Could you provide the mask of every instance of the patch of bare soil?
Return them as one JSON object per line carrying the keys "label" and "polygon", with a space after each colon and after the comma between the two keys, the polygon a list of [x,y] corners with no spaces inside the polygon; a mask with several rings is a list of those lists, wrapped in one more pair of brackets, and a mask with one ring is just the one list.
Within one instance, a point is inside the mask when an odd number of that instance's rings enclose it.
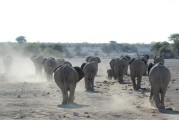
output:
{"label": "patch of bare soil", "polygon": [[[129,75],[124,77],[125,84],[120,84],[114,80],[108,80],[106,71],[109,67],[109,63],[110,59],[102,59],[102,63],[99,64],[99,70],[97,75],[95,79],[95,92],[85,92],[84,81],[83,79],[78,83],[76,88],[74,104],[64,105],[61,104],[62,100],[62,95],[60,90],[57,86],[54,81],[47,82],[44,77],[38,77],[33,74],[35,73],[24,75],[20,77],[9,75],[1,74],[0,77],[0,120],[12,120],[16,119],[29,120],[47,120],[72,119],[77,120],[81,119],[100,120],[114,120],[118,119],[125,120],[172,120],[179,120],[179,100],[178,91],[179,79],[178,75],[179,64],[179,60],[172,60],[172,63],[168,60],[165,65],[169,67],[172,74],[172,81],[170,82],[168,90],[165,99],[165,104],[166,108],[172,108],[173,110],[168,109],[162,113],[158,112],[156,108],[151,107],[150,102],[149,104],[150,86],[148,80],[148,76],[143,76],[141,88],[145,88],[138,91],[133,91],[131,81]],[[75,66],[80,66],[84,59],[68,59]]]}

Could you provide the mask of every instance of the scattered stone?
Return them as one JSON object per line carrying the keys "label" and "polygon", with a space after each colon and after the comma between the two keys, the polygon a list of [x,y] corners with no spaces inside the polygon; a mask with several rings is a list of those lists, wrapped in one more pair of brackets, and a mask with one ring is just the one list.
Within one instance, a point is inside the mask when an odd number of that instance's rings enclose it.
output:
{"label": "scattered stone", "polygon": [[90,118],[90,115],[87,115],[87,118]]}
{"label": "scattered stone", "polygon": [[75,112],[73,112],[74,117],[75,116],[78,116],[79,118],[79,113]]}
{"label": "scattered stone", "polygon": [[141,108],[141,106],[136,106],[136,108]]}
{"label": "scattered stone", "polygon": [[90,114],[88,112],[84,112],[84,114]]}
{"label": "scattered stone", "polygon": [[21,98],[20,94],[19,96],[18,94],[17,98]]}
{"label": "scattered stone", "polygon": [[179,89],[177,88],[176,89],[177,92]]}

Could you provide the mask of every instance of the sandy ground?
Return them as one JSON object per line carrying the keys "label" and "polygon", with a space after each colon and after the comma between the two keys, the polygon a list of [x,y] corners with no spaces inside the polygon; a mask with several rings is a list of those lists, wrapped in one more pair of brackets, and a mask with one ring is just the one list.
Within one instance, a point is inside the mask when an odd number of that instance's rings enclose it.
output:
{"label": "sandy ground", "polygon": [[[124,78],[126,84],[120,84],[114,80],[108,80],[106,71],[109,67],[109,63],[110,59],[102,59],[102,63],[99,64],[99,70],[97,75],[95,79],[95,92],[91,93],[85,91],[83,78],[77,85],[75,96],[75,103],[70,105],[61,105],[62,99],[62,95],[60,90],[54,82],[55,81],[47,82],[44,76],[43,77],[35,76],[34,68],[32,62],[27,58],[17,58],[14,60],[16,64],[13,64],[12,71],[8,74],[4,74],[3,67],[1,67],[0,72],[1,72],[0,79],[0,120],[12,120],[16,119],[29,120],[45,120],[72,119],[107,120],[117,120],[115,119],[127,120],[178,120],[179,118],[179,60],[166,60],[166,66],[170,69],[172,76],[165,99],[165,104],[166,108],[171,108],[174,110],[166,110],[165,113],[160,113],[154,108],[150,106],[149,100],[150,88],[147,75],[142,78],[142,87],[147,89],[142,91],[133,91],[131,82],[130,77],[126,76]],[[82,62],[84,62],[86,58],[74,58],[72,59],[67,59],[75,66],[80,66]]]}

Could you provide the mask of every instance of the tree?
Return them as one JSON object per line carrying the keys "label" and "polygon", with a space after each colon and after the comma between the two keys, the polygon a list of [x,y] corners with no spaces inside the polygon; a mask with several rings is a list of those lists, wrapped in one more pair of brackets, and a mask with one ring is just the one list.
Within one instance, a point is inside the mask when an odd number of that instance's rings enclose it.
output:
{"label": "tree", "polygon": [[174,49],[176,49],[178,56],[179,54],[179,34],[177,33],[173,34],[171,34],[169,38],[169,40],[174,42]]}
{"label": "tree", "polygon": [[23,36],[18,36],[16,39],[16,41],[20,44],[28,42],[27,41],[25,37]]}

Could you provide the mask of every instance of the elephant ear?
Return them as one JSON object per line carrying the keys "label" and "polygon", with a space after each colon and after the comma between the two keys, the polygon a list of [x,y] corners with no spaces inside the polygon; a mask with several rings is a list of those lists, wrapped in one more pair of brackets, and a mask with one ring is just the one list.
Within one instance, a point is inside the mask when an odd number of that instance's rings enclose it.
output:
{"label": "elephant ear", "polygon": [[136,58],[132,58],[129,62],[130,65],[135,59]]}
{"label": "elephant ear", "polygon": [[81,68],[82,70],[83,68],[87,63],[82,63]]}
{"label": "elephant ear", "polygon": [[45,58],[42,63],[43,65],[47,59],[48,58]]}
{"label": "elephant ear", "polygon": [[84,73],[82,69],[79,67],[75,66],[74,69],[78,72],[79,78],[80,79],[76,82],[78,82],[84,77]]}
{"label": "elephant ear", "polygon": [[151,68],[155,65],[153,63],[150,63],[148,67],[148,73],[149,75]]}
{"label": "elephant ear", "polygon": [[146,54],[147,58],[149,59],[150,58],[148,54]]}
{"label": "elephant ear", "polygon": [[101,61],[99,57],[96,57],[98,61],[98,63],[101,63]]}
{"label": "elephant ear", "polygon": [[143,59],[140,60],[143,61],[145,64],[146,66],[147,62],[147,61]]}
{"label": "elephant ear", "polygon": [[91,57],[92,56],[88,56],[86,59],[86,62],[88,62]]}

